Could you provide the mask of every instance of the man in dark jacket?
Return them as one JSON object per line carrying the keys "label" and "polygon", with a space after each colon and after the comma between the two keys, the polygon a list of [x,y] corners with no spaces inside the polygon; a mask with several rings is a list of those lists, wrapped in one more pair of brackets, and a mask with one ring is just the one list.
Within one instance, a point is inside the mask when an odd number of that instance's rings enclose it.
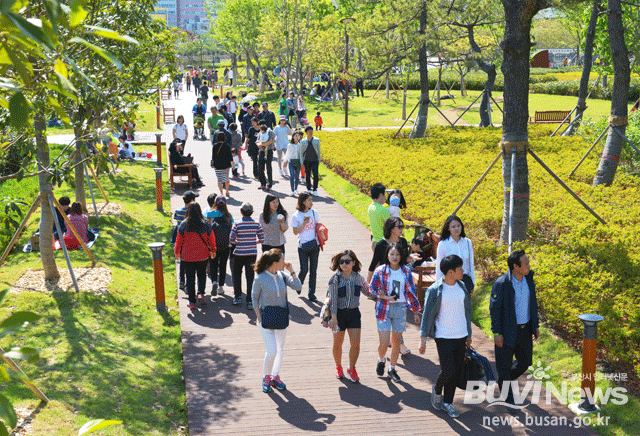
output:
{"label": "man in dark jacket", "polygon": [[200,86],[202,85],[202,81],[198,74],[193,79],[193,83],[195,94],[197,97],[199,95],[200,91]]}
{"label": "man in dark jacket", "polygon": [[225,128],[225,124],[224,120],[218,120],[217,125],[218,129],[213,132],[212,133],[212,145],[215,145],[217,143],[216,138],[217,134],[221,132],[225,134],[226,139],[225,142],[229,147],[230,150],[231,148],[231,133],[227,130]]}
{"label": "man in dark jacket", "polygon": [[268,103],[264,102],[262,104],[262,110],[257,116],[260,121],[264,121],[269,129],[273,129],[277,125],[276,120],[275,114],[271,111],[270,111],[268,107]]}
{"label": "man in dark jacket", "polygon": [[[533,339],[539,337],[539,326],[538,309],[535,285],[528,257],[522,249],[511,253],[508,258],[509,272],[497,279],[492,288],[490,304],[491,328],[494,335],[496,366],[499,375],[498,380],[500,389],[508,389],[507,403],[514,404],[513,391],[509,388],[510,382],[518,379],[528,368],[532,363]],[[514,355],[517,360],[517,365],[512,368]],[[510,409],[510,413],[515,413],[518,409]],[[502,386],[505,381],[507,386]]]}

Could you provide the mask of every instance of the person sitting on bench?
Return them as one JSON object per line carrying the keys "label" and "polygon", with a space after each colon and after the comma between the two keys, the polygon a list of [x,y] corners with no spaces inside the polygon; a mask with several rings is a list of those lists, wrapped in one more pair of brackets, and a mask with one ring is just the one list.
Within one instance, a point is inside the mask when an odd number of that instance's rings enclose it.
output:
{"label": "person sitting on bench", "polygon": [[189,172],[189,168],[185,167],[179,167],[182,165],[191,165],[191,173],[193,177],[193,185],[195,185],[190,188],[203,187],[204,185],[199,176],[197,165],[193,164],[187,164],[184,157],[181,153],[183,145],[179,139],[175,139],[170,145],[169,149],[170,155],[169,154],[170,163],[173,167],[173,171],[177,174],[186,174]]}

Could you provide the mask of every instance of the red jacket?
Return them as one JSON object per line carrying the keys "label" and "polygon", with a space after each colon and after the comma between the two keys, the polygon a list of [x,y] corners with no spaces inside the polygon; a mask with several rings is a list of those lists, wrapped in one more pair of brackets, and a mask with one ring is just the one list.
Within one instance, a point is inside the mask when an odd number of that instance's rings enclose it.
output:
{"label": "red jacket", "polygon": [[186,221],[184,221],[178,229],[174,252],[176,257],[188,262],[194,262],[206,260],[210,257],[210,254],[216,253],[216,245],[215,236],[209,224],[207,223],[202,233],[190,232],[186,231]]}

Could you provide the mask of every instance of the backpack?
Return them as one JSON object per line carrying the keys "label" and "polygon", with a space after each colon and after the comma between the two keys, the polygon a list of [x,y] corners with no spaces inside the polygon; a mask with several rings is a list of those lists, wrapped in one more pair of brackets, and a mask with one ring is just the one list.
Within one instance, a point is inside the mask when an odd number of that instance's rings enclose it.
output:
{"label": "backpack", "polygon": [[217,250],[223,250],[229,247],[230,238],[230,234],[232,229],[232,224],[231,219],[225,216],[218,216],[213,219],[212,228],[215,235],[216,243]]}

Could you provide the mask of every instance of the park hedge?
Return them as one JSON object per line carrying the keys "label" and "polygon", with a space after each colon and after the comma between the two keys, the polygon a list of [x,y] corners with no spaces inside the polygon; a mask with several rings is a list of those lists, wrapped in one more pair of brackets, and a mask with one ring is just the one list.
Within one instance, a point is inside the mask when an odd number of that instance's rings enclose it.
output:
{"label": "park hedge", "polygon": [[[590,155],[572,180],[566,177],[590,144],[582,137],[549,137],[551,127],[533,126],[529,129],[531,147],[560,177],[607,221],[608,225],[601,225],[547,174],[533,159],[529,158],[531,197],[528,239],[522,245],[531,256],[536,276],[541,312],[545,320],[573,345],[580,346],[583,326],[576,316],[582,313],[598,313],[606,317],[600,328],[600,357],[640,377],[640,304],[640,209],[636,206],[640,191],[640,178],[619,171],[612,187],[590,186],[600,159],[596,152]],[[403,218],[423,223],[440,233],[440,226],[497,154],[502,131],[494,128],[461,128],[460,134],[447,127],[431,127],[427,139],[392,139],[393,132],[380,130],[321,133],[323,161],[332,169],[355,184],[365,193],[374,182],[382,182],[389,188],[401,188],[409,206],[402,213]],[[504,189],[499,163],[459,213],[476,248],[477,272],[487,284],[506,271],[507,248],[499,243]]]}

